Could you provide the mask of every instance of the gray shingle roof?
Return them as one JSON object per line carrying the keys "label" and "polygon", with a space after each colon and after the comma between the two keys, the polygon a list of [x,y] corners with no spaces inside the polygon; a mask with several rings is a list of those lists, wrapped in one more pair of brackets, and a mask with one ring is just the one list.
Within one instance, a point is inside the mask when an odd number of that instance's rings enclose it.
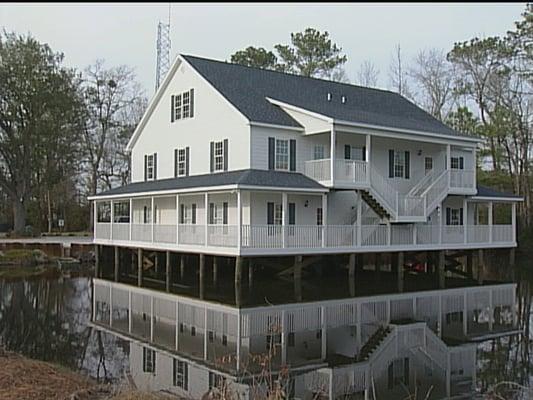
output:
{"label": "gray shingle roof", "polygon": [[[187,55],[181,56],[206,79],[231,103],[251,121],[288,126],[299,126],[299,124],[281,109],[267,101],[267,97],[309,110],[337,120],[395,128],[421,131],[430,133],[459,136],[470,136],[455,131],[436,119],[408,100],[394,92],[364,87],[250,67]],[[327,101],[327,93],[332,93],[332,101]],[[346,96],[346,103],[342,105],[341,96]]]}
{"label": "gray shingle roof", "polygon": [[234,185],[285,188],[312,189],[321,189],[326,190],[326,188],[310,178],[300,173],[278,171],[264,170],[248,169],[228,172],[198,175],[149,181],[136,182],[134,183],[99,193],[97,196],[103,196],[140,193],[146,192],[175,190],[195,188],[215,186]]}
{"label": "gray shingle roof", "polygon": [[477,185],[477,195],[475,196],[482,197],[504,198],[522,199],[522,196],[517,195],[512,193],[507,193],[498,191],[494,189],[484,186]]}

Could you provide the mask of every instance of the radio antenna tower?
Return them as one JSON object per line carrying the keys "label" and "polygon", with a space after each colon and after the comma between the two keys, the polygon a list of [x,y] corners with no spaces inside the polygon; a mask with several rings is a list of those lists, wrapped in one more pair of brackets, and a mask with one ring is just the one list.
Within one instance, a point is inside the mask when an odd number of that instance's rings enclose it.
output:
{"label": "radio antenna tower", "polygon": [[170,16],[171,6],[169,2],[168,19],[168,23],[158,22],[157,41],[157,49],[156,72],[155,89],[157,90],[165,77],[170,67],[171,42],[170,35]]}

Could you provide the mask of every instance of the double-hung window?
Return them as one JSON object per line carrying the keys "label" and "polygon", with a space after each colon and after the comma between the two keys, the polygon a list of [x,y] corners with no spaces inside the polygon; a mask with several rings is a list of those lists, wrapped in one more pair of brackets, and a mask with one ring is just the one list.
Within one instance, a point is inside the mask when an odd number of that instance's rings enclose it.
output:
{"label": "double-hung window", "polygon": [[275,204],[274,213],[274,225],[282,225],[283,217],[283,215],[282,204]]}
{"label": "double-hung window", "polygon": [[153,154],[149,154],[151,155],[147,155],[146,162],[146,179],[149,180],[154,180],[155,176],[155,155]]}
{"label": "double-hung window", "polygon": [[181,119],[192,118],[194,115],[194,89],[190,89],[190,90],[171,96],[171,123]]}
{"label": "double-hung window", "polygon": [[188,92],[184,92],[182,96],[183,100],[183,118],[189,118],[190,116],[190,93]]}
{"label": "double-hung window", "polygon": [[178,120],[182,118],[182,96],[183,95],[179,94],[175,96],[174,105],[174,109],[175,117],[174,115],[175,120]]}
{"label": "double-hung window", "polygon": [[177,173],[177,176],[182,176],[186,175],[186,148],[182,148],[177,150],[177,157],[176,161],[177,165],[176,169]]}
{"label": "double-hung window", "polygon": [[315,145],[314,148],[314,160],[321,160],[325,158],[325,154],[324,147],[323,145]]}
{"label": "double-hung window", "polygon": [[224,142],[222,141],[217,141],[219,142],[214,142],[214,170],[217,171],[222,171],[224,168]]}
{"label": "double-hung window", "polygon": [[405,177],[405,169],[406,165],[405,160],[405,153],[400,151],[395,151],[394,154],[394,177],[398,177],[402,178]]}
{"label": "double-hung window", "polygon": [[173,370],[174,386],[180,387],[186,391],[188,390],[188,363],[175,359],[173,359]]}
{"label": "double-hung window", "polygon": [[156,363],[156,355],[155,351],[150,349],[146,347],[143,347],[143,372],[151,373],[155,373]]}
{"label": "double-hung window", "polygon": [[289,170],[289,141],[282,139],[276,139],[275,152],[275,170]]}
{"label": "double-hung window", "polygon": [[464,169],[464,158],[462,157],[451,157],[450,161],[451,167],[451,169]]}
{"label": "double-hung window", "polygon": [[461,208],[453,208],[447,207],[446,210],[446,225],[450,225],[454,226],[463,225],[463,209]]}

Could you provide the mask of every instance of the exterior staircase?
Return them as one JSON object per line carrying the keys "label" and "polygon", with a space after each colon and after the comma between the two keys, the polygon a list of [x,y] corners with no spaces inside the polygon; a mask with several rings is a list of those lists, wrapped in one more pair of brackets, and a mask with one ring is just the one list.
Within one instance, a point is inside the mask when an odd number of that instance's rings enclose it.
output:
{"label": "exterior staircase", "polygon": [[390,219],[391,217],[390,213],[376,200],[368,190],[361,190],[361,195],[363,199],[373,210],[380,218],[383,218]]}
{"label": "exterior staircase", "polygon": [[388,326],[386,327],[380,326],[377,330],[362,347],[357,358],[359,362],[360,361],[367,361],[372,354],[380,345],[392,331],[392,328]]}

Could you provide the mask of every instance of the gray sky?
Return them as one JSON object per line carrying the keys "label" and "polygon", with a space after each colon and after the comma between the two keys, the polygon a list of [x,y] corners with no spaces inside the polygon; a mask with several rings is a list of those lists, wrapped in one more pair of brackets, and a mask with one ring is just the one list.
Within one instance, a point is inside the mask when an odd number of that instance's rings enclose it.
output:
{"label": "gray sky", "polygon": [[[388,67],[394,47],[400,42],[405,59],[412,57],[421,49],[436,47],[449,51],[455,42],[477,37],[506,34],[525,8],[525,3],[421,4],[348,4],[342,3],[312,4],[243,4],[239,3],[207,4],[175,3],[171,6],[171,33],[173,58],[178,52],[225,60],[234,52],[249,45],[262,46],[271,49],[276,43],[289,43],[291,33],[310,27],[328,31],[332,40],[342,47],[348,58],[346,69],[349,78],[353,83],[360,63],[364,60],[371,60],[380,70],[380,86],[388,87]],[[48,43],[53,49],[64,53],[67,65],[83,68],[101,57],[109,65],[125,64],[134,67],[149,96],[153,94],[155,75],[155,55],[157,23],[168,19],[168,3],[122,4],[5,4],[0,4],[0,27],[19,33],[31,32],[39,41]]]}

